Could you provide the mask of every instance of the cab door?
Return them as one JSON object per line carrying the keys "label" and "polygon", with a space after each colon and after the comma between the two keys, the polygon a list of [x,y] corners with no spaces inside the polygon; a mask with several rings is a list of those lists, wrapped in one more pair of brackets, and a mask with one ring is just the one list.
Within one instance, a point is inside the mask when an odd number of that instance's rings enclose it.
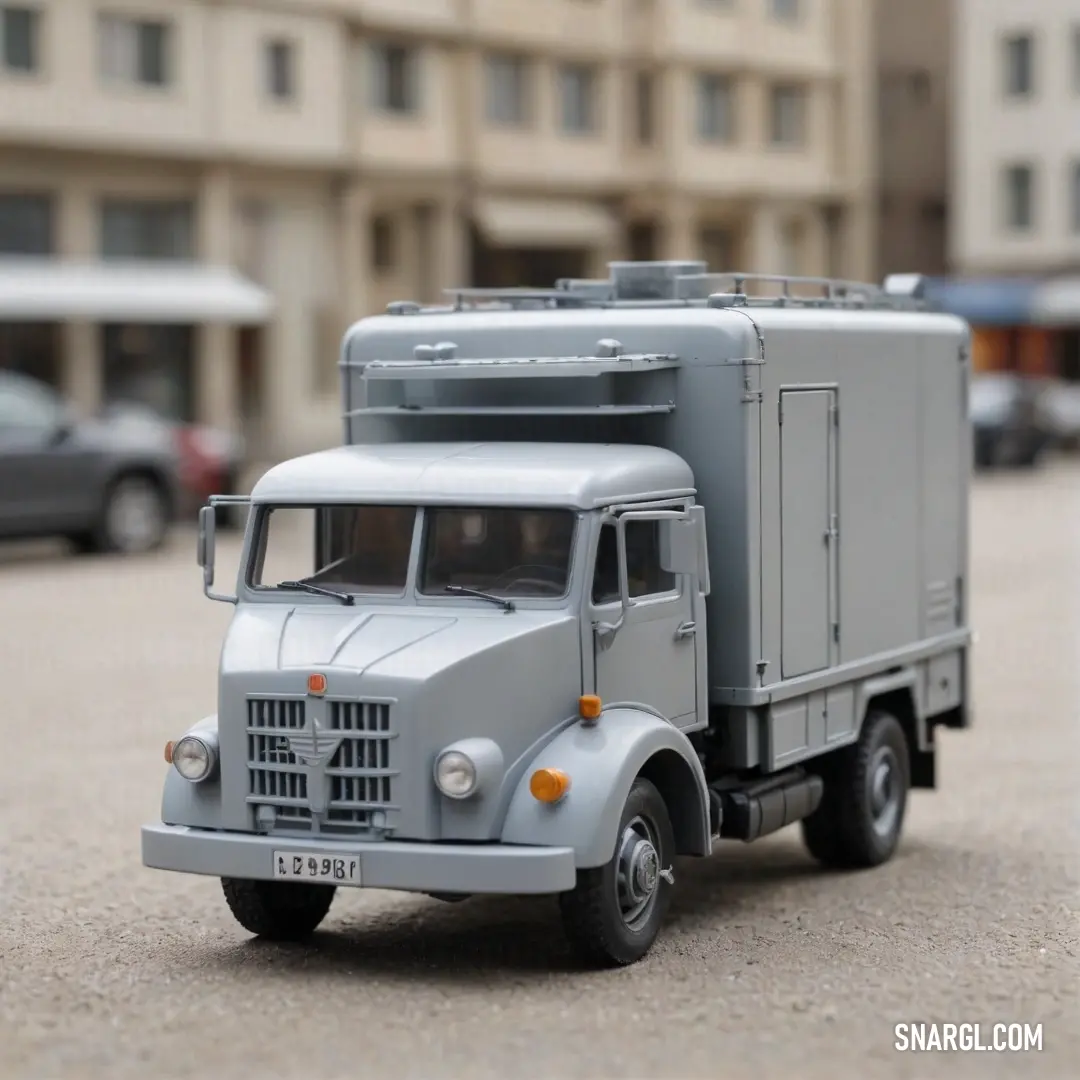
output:
{"label": "cab door", "polygon": [[679,726],[690,726],[697,718],[697,658],[694,592],[697,587],[693,574],[676,574],[662,567],[660,520],[628,520],[624,523],[626,591],[630,603],[624,610],[616,524],[610,519],[602,524],[595,550],[594,572],[588,604],[592,623],[600,629],[593,634],[595,691],[605,703],[630,702],[648,705]]}

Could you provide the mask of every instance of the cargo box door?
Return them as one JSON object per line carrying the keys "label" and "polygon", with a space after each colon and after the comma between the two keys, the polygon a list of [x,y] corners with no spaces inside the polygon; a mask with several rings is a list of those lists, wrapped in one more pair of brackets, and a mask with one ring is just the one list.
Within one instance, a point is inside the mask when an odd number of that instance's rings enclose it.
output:
{"label": "cargo box door", "polygon": [[834,554],[836,534],[835,496],[835,419],[836,391],[828,388],[793,388],[780,391],[781,581],[781,676],[786,679],[827,668],[833,660],[836,580]]}

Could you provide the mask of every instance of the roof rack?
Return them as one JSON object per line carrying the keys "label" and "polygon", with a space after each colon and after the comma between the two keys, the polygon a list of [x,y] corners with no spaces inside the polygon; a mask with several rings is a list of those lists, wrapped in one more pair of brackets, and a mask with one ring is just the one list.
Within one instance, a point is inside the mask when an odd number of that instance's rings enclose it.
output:
{"label": "roof rack", "polygon": [[[458,288],[445,290],[453,306],[427,307],[406,301],[388,305],[389,314],[410,314],[492,309],[511,310],[569,308],[676,306],[746,307],[750,306],[906,310],[926,310],[924,278],[919,275],[893,275],[882,285],[836,278],[729,271],[710,273],[706,263],[690,261],[610,262],[608,279],[559,279],[553,288]],[[752,282],[758,291],[746,288]]]}

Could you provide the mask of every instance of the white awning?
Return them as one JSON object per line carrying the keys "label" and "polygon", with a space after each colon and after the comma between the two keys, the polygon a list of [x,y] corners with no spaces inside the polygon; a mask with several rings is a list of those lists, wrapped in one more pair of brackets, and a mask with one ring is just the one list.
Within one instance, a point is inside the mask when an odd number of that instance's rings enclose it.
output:
{"label": "white awning", "polygon": [[1031,303],[1031,317],[1033,322],[1044,325],[1057,325],[1080,326],[1080,277],[1074,276],[1048,280],[1041,283],[1035,288]]}
{"label": "white awning", "polygon": [[476,200],[473,209],[477,226],[493,246],[508,247],[562,248],[569,247],[597,248],[610,246],[617,240],[618,224],[617,219],[602,206],[582,201],[551,200],[535,201],[506,198],[485,197]]}
{"label": "white awning", "polygon": [[147,323],[207,323],[257,324],[265,322],[273,311],[272,295],[227,267],[185,263],[145,262],[83,262],[25,257],[0,258],[0,320],[14,321],[77,320]]}

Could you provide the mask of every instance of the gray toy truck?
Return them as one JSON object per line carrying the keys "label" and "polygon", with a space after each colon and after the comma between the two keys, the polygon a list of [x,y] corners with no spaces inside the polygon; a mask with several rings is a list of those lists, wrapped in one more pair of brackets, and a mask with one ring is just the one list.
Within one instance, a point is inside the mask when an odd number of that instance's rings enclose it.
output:
{"label": "gray toy truck", "polygon": [[[146,866],[221,877],[229,907],[247,931],[272,939],[302,938],[320,925],[339,886],[413,891],[452,901],[474,894],[557,894],[569,943],[589,963],[629,965],[653,946],[678,880],[676,856],[707,856],[718,839],[750,841],[799,821],[810,855],[830,867],[871,867],[891,858],[899,840],[909,789],[935,787],[935,730],[968,726],[969,329],[961,320],[924,309],[919,278],[891,278],[881,287],[819,279],[716,275],[696,263],[612,263],[609,280],[563,280],[550,290],[459,290],[443,308],[400,303],[348,330],[341,357],[345,445],[276,465],[244,497],[216,497],[200,516],[199,554],[207,595],[236,605],[221,654],[217,710],[169,746],[161,820],[141,830]],[[250,502],[236,591],[214,593],[214,505]]]}

